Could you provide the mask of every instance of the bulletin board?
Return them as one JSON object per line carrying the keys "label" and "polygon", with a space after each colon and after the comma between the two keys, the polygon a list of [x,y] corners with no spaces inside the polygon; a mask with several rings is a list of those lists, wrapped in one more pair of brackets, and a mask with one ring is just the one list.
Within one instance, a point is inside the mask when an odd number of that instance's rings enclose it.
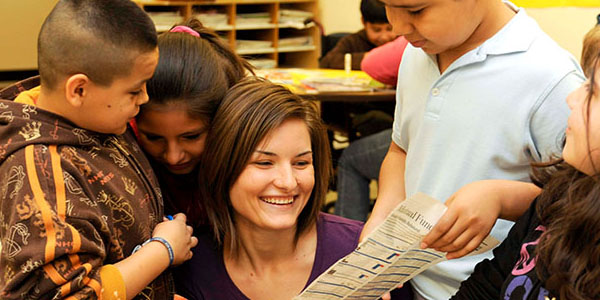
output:
{"label": "bulletin board", "polygon": [[513,3],[520,7],[534,7],[538,8],[545,7],[569,7],[567,6],[574,7],[600,7],[600,0],[512,0]]}

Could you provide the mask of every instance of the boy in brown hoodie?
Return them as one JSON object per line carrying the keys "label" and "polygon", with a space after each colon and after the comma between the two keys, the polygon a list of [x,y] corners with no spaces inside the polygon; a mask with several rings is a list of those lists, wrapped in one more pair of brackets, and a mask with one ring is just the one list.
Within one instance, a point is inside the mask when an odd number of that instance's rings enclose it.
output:
{"label": "boy in brown hoodie", "polygon": [[131,299],[135,297],[147,299],[173,299],[173,281],[163,271],[190,258],[190,250],[197,242],[183,214],[176,215],[174,220],[164,221],[162,200],[156,179],[148,163],[127,128],[128,122],[148,99],[144,83],[152,76],[158,60],[156,34],[153,24],[146,14],[129,0],[60,0],[45,21],[38,38],[38,60],[40,77],[23,81],[0,92],[0,118],[0,174],[4,174],[0,181],[0,235],[2,246],[0,261],[0,298],[5,299],[63,298],[80,299]]}

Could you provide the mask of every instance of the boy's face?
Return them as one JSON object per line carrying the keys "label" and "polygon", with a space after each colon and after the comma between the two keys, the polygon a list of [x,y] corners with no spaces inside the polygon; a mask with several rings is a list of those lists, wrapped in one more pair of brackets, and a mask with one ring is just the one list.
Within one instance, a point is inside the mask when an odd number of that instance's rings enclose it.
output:
{"label": "boy's face", "polygon": [[386,43],[391,41],[397,37],[393,32],[392,25],[388,23],[378,23],[364,22],[364,26],[367,37],[370,42],[375,45],[380,46]]}
{"label": "boy's face", "polygon": [[387,16],[396,34],[404,36],[414,47],[421,48],[428,54],[438,54],[450,51],[458,50],[471,40],[477,30],[481,30],[480,25],[483,19],[483,10],[478,3],[482,0],[381,0],[385,3]]}
{"label": "boy's face", "polygon": [[139,106],[147,102],[148,98],[146,90],[146,81],[151,78],[158,63],[158,48],[153,51],[138,55],[128,76],[115,78],[110,86],[101,86],[92,82],[87,89],[86,100],[81,107],[80,112],[86,115],[78,125],[86,129],[102,133],[123,134],[126,130],[128,121],[133,118],[139,111]]}

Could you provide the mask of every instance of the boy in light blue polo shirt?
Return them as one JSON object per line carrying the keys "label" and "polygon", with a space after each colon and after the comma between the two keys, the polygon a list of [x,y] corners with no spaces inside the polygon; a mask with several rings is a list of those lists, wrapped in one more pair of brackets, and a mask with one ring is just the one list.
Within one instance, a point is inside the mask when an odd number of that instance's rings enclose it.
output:
{"label": "boy in light blue polo shirt", "polygon": [[[405,37],[411,43],[404,52],[399,71],[396,109],[391,146],[381,168],[378,200],[362,236],[371,231],[401,200],[418,192],[423,192],[446,202],[449,208],[422,246],[449,252],[449,258],[460,257],[473,250],[490,230],[498,217],[514,219],[525,211],[539,190],[529,182],[529,163],[547,160],[553,154],[560,154],[561,139],[569,112],[564,98],[585,80],[576,60],[547,36],[523,10],[500,0],[384,0],[388,17],[396,33]],[[435,265],[411,281],[420,299],[447,299],[456,292],[461,281],[467,278],[478,261],[491,256],[491,252],[484,255],[455,259]],[[499,220],[490,232],[498,239],[505,239],[512,222]]]}

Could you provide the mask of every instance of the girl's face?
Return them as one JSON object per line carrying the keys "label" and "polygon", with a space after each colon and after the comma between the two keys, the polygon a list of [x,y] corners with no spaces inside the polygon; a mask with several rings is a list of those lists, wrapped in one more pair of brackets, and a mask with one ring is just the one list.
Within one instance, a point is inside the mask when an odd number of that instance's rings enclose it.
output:
{"label": "girl's face", "polygon": [[155,160],[164,165],[172,174],[187,174],[193,171],[195,167],[199,164],[201,155],[204,149],[204,144],[206,136],[207,125],[205,120],[190,118],[187,112],[187,107],[181,105],[169,104],[158,109],[146,108],[136,119],[138,128],[140,135],[139,142],[144,151]]}
{"label": "girl's face", "polygon": [[301,119],[288,119],[279,126],[271,131],[259,144],[245,168],[230,190],[230,199],[235,212],[236,225],[240,226],[260,228],[268,230],[275,230],[292,229],[296,227],[298,217],[308,202],[315,183],[311,142],[307,126]]}
{"label": "girl's face", "polygon": [[566,143],[562,153],[565,161],[585,174],[592,175],[598,173],[600,166],[600,95],[599,93],[600,85],[597,80],[600,79],[600,68],[595,75],[595,83],[594,92],[588,105],[586,100],[589,95],[591,87],[590,80],[586,81],[582,86],[570,94],[567,98],[567,103],[570,107],[571,111],[566,132]]}

